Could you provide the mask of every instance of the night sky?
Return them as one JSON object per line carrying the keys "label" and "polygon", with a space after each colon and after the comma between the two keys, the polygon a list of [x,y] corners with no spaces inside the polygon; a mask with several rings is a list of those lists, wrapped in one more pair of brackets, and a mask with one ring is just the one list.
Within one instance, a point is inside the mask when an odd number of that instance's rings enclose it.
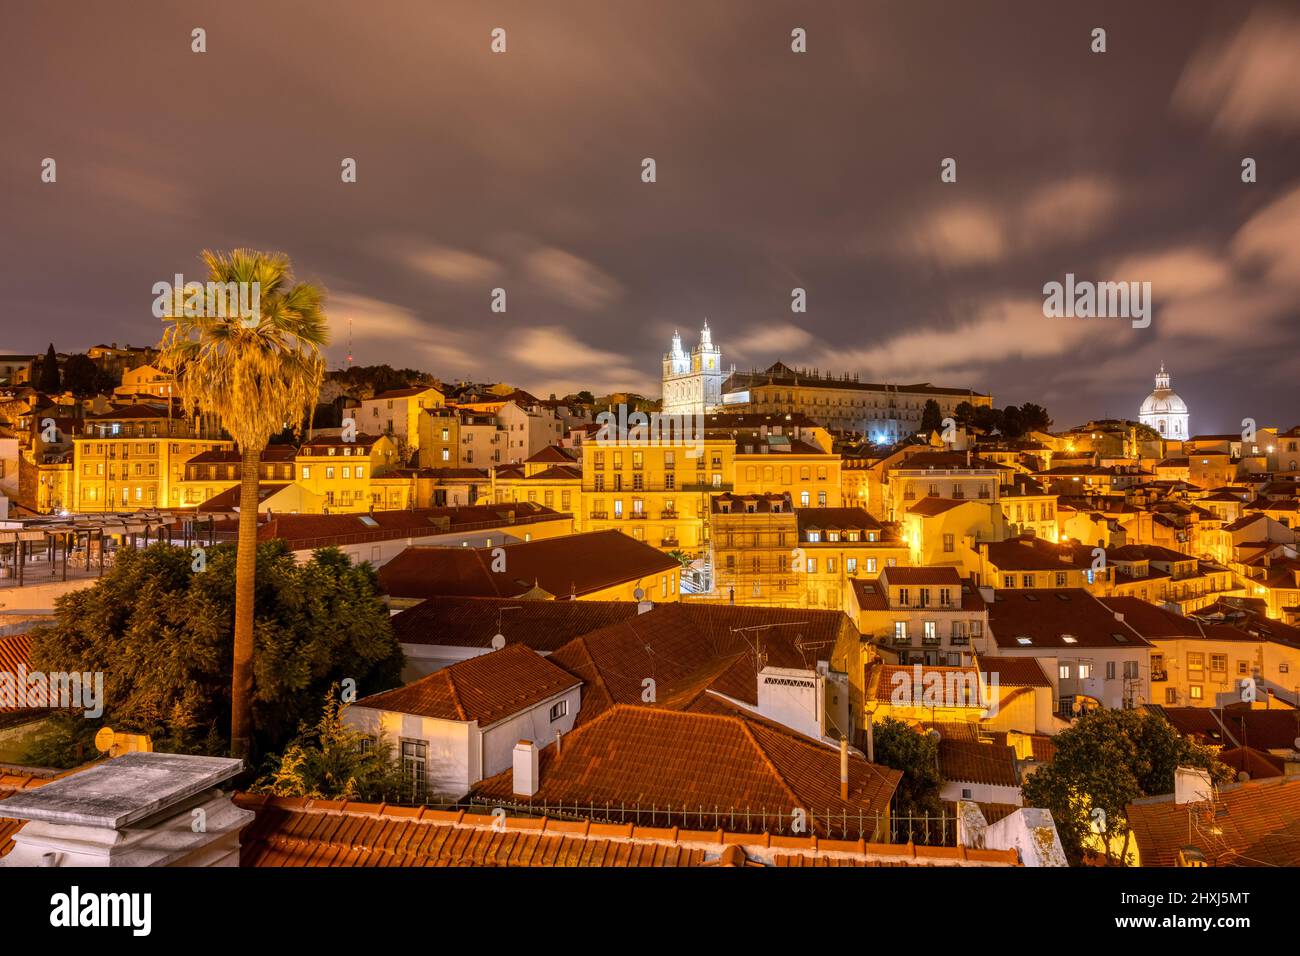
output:
{"label": "night sky", "polygon": [[[332,367],[344,363],[350,318],[355,362],[421,367],[445,379],[505,380],[540,394],[628,388],[658,396],[659,363],[674,327],[692,344],[706,316],[728,364],[760,368],[777,359],[898,383],[921,381],[992,391],[997,404],[1039,401],[1064,426],[1104,415],[1134,417],[1162,359],[1191,409],[1194,432],[1239,431],[1242,417],[1288,427],[1299,422],[1300,228],[1300,5],[1240,2],[769,2],[765,0],[369,2],[81,2],[6,0],[0,54],[0,302],[3,352],[78,351],[101,341],[155,343],[151,285],[178,272],[200,279],[198,250],[245,245],[290,253],[300,275],[329,289]],[[1044,318],[1042,286],[1070,272],[1082,279],[1152,281],[1155,311],[1150,329],[1113,319]],[[790,313],[791,288],[807,289],[808,313]],[[508,312],[489,311],[492,288],[507,289]],[[339,181],[344,157],[357,159],[358,183]],[[1241,182],[1242,157],[1257,160],[1258,183]],[[944,157],[958,160],[957,183],[939,181]],[[1106,28],[1107,53],[1090,52],[1092,28]],[[507,53],[490,52],[493,27],[506,28]],[[207,30],[207,53],[191,53],[192,28]],[[806,29],[808,53],[790,52],[793,28]],[[43,158],[57,160],[57,183],[40,182]],[[658,182],[641,182],[642,158],[655,158]]]}

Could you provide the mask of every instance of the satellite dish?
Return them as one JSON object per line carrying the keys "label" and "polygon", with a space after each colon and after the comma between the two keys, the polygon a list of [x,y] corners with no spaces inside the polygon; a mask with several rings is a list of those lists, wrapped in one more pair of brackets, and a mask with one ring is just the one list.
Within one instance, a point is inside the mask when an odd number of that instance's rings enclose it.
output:
{"label": "satellite dish", "polygon": [[927,733],[933,739],[937,742],[941,741],[942,735],[940,731],[936,728],[930,728]]}
{"label": "satellite dish", "polygon": [[1294,745],[1297,750],[1300,750],[1300,737],[1297,737],[1294,742]]}
{"label": "satellite dish", "polygon": [[1238,782],[1243,783],[1250,781],[1250,775],[1247,771],[1243,770],[1238,773],[1237,778]]}
{"label": "satellite dish", "polygon": [[503,634],[498,633],[491,639],[491,646],[493,650],[502,650],[506,645],[506,640]]}
{"label": "satellite dish", "polygon": [[109,726],[103,726],[96,734],[94,740],[94,744],[97,750],[103,753],[108,753],[112,748],[115,742],[115,732]]}
{"label": "satellite dish", "polygon": [[642,588],[638,587],[634,591],[634,596],[635,600],[639,601],[643,600],[645,592]]}

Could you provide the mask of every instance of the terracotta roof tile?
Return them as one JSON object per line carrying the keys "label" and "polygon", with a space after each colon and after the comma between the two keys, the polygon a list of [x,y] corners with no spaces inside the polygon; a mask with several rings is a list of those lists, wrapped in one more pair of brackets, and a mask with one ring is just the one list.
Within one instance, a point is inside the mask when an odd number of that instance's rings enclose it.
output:
{"label": "terracotta roof tile", "polygon": [[408,685],[362,698],[354,706],[454,721],[477,721],[480,727],[486,727],[546,700],[582,682],[520,643],[502,649],[445,667]]}
{"label": "terracotta roof tile", "polygon": [[576,803],[656,807],[675,823],[682,825],[702,806],[722,814],[748,810],[788,815],[796,808],[806,808],[817,831],[816,813],[885,814],[901,773],[868,763],[858,755],[851,758],[849,800],[840,800],[839,751],[763,722],[734,716],[617,705],[566,735],[559,750],[551,743],[540,752],[540,788],[531,800],[514,796],[511,770],[482,781],[473,791],[473,799],[479,803],[512,805]]}
{"label": "terracotta roof tile", "polygon": [[1143,866],[1175,866],[1179,850],[1187,845],[1201,850],[1210,866],[1300,866],[1300,778],[1275,778],[1220,787],[1213,803],[1175,804],[1173,794],[1139,800],[1127,807],[1127,817]]}
{"label": "terracotta roof tile", "polygon": [[563,536],[509,545],[505,547],[507,571],[492,572],[492,548],[408,547],[379,571],[380,585],[392,596],[405,598],[444,595],[514,597],[538,587],[556,597],[580,596],[615,586],[680,570],[679,561],[618,531],[610,530]]}
{"label": "terracotta roof tile", "polygon": [[498,632],[505,638],[507,645],[519,643],[541,652],[554,651],[577,636],[637,616],[638,604],[630,601],[521,601],[512,598],[437,596],[393,616],[390,623],[400,643],[489,648]]}

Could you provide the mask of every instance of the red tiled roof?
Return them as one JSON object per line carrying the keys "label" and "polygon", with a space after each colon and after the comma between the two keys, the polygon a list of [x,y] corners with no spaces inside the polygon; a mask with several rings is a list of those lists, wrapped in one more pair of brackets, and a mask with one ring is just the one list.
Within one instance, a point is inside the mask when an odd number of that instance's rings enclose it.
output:
{"label": "red tiled roof", "polygon": [[402,687],[368,696],[357,701],[354,706],[453,721],[477,721],[480,727],[486,727],[538,704],[580,684],[580,680],[522,644],[514,644],[503,649],[450,665]]}
{"label": "red tiled roof", "polygon": [[1202,804],[1176,804],[1172,794],[1135,801],[1125,813],[1144,866],[1174,866],[1180,849],[1187,845],[1201,850],[1210,866],[1300,866],[1300,778],[1274,778],[1219,787],[1213,807]]}
{"label": "red tiled roof", "polygon": [[911,586],[931,585],[940,586],[946,585],[959,586],[961,579],[957,569],[952,567],[909,567],[895,566],[882,569],[881,574],[890,586],[906,585]]}
{"label": "red tiled roof", "polygon": [[[211,497],[197,506],[196,512],[233,512],[239,508],[241,499],[242,485],[235,485]],[[259,483],[257,495],[259,503],[289,487],[289,483]]]}
{"label": "red tiled roof", "polygon": [[[558,752],[554,743],[540,751],[540,788],[530,801],[537,804],[585,803],[657,807],[670,819],[669,805],[678,807],[684,823],[685,811],[707,806],[727,815],[731,810],[790,814],[796,807],[808,810],[811,830],[823,833],[816,813],[885,814],[902,773],[866,762],[861,756],[850,756],[849,800],[840,800],[840,752],[764,721],[751,721],[737,716],[615,705],[597,718],[565,734]],[[524,805],[530,800],[514,796],[512,770],[482,781],[472,793],[476,802]]]}
{"label": "red tiled roof", "polygon": [[575,637],[636,616],[639,605],[630,601],[521,601],[511,598],[437,596],[399,613],[390,619],[394,635],[401,643],[488,648],[496,634],[501,633],[508,645],[518,643],[543,652],[554,651]]}
{"label": "red tiled roof", "polygon": [[495,523],[505,528],[522,518],[562,517],[551,509],[529,503],[397,510],[339,514],[276,514],[258,527],[259,540],[284,539],[293,550],[307,547],[318,548],[331,543],[346,543],[353,535],[365,535],[367,540],[377,540],[450,534],[466,528],[485,528]]}
{"label": "red tiled roof", "polygon": [[945,737],[939,741],[938,756],[940,774],[946,781],[965,782],[1010,787],[1019,787],[1019,779],[1015,765],[1015,748],[1001,744],[964,740],[956,740]]}
{"label": "red tiled roof", "polygon": [[[1113,612],[1083,588],[1056,589],[1000,589],[995,592],[995,600],[988,607],[990,629],[999,648],[1121,647],[1150,647],[1149,643],[1125,622],[1117,620]],[[1020,637],[1030,638],[1030,644],[1021,643]],[[1065,640],[1066,634],[1074,638],[1073,642]]]}
{"label": "red tiled roof", "polygon": [[[16,675],[21,667],[25,668],[28,664],[31,646],[30,634],[19,634],[0,637],[0,673]],[[0,713],[15,713],[29,708],[11,706],[0,706]]]}
{"label": "red tiled roof", "polygon": [[553,445],[548,445],[524,461],[527,463],[549,463],[571,465],[576,462],[577,456],[573,451]]}
{"label": "red tiled roof", "polygon": [[1218,708],[1196,707],[1152,707],[1181,733],[1205,743],[1226,747],[1249,746],[1266,750],[1295,748],[1295,741],[1300,738],[1300,711],[1289,709],[1245,709],[1241,707]]}
{"label": "red tiled roof", "polygon": [[1016,686],[1053,687],[1037,660],[1031,657],[1003,657],[982,655],[977,658],[978,668],[983,672],[990,675],[996,674],[1000,686]]}
{"label": "red tiled roof", "polygon": [[1201,632],[1196,621],[1131,596],[1101,597],[1100,602],[1114,612],[1122,614],[1124,621],[1145,638],[1150,639],[1176,637],[1199,637]]}
{"label": "red tiled roof", "polygon": [[890,702],[898,692],[904,694],[901,706],[918,706],[922,704],[927,682],[936,682],[941,692],[942,707],[982,708],[987,705],[980,698],[985,692],[981,683],[979,670],[974,667],[946,666],[914,664],[901,665],[868,663],[863,696],[869,700]]}
{"label": "red tiled roof", "polygon": [[1253,747],[1233,747],[1220,750],[1216,755],[1218,760],[1239,773],[1247,773],[1250,779],[1264,779],[1283,776],[1285,772],[1285,763],[1282,759],[1267,752]]}
{"label": "red tiled roof", "polygon": [[813,670],[818,660],[827,660],[840,637],[857,639],[857,632],[845,614],[835,611],[673,603],[658,606],[647,613],[576,638],[556,651],[550,660],[584,679],[583,704],[577,723],[584,723],[613,703],[641,704],[644,678],[654,678],[660,704],[698,687],[703,674],[708,688],[749,704],[757,704],[757,667],[754,654],[759,634],[767,666]]}
{"label": "red tiled roof", "polygon": [[441,595],[514,597],[538,587],[558,598],[583,595],[680,570],[679,561],[619,531],[610,530],[563,536],[506,546],[506,571],[493,572],[493,549],[409,547],[379,570],[380,585],[391,595],[402,598],[424,598]]}
{"label": "red tiled roof", "polygon": [[1017,866],[1017,851],[879,844],[856,841],[711,831],[528,817],[504,817],[416,808],[242,794],[235,795],[235,803],[256,813],[255,821],[241,834],[241,867],[339,866],[388,867],[442,866],[513,867],[843,866]]}

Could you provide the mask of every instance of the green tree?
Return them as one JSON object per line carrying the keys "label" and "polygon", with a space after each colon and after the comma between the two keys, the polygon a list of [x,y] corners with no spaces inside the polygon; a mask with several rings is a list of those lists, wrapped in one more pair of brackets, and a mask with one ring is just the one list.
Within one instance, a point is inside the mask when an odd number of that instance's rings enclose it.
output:
{"label": "green tree", "polygon": [[1033,403],[1025,402],[1019,409],[1021,426],[1026,433],[1033,430],[1048,431],[1054,422],[1045,408]]}
{"label": "green tree", "polygon": [[[1173,726],[1157,715],[1137,710],[1096,709],[1054,737],[1055,755],[1052,762],[1036,770],[1022,785],[1025,804],[1050,810],[1069,861],[1076,866],[1083,858],[1085,843],[1102,846],[1107,865],[1123,865],[1131,835],[1126,818],[1127,806],[1140,797],[1172,793],[1176,768],[1182,766],[1208,769],[1217,785],[1229,781],[1231,770],[1217,761],[1212,751],[1182,737]],[[1101,828],[1106,836],[1098,840],[1089,838]]]}
{"label": "green tree", "polygon": [[924,405],[919,430],[919,434],[928,435],[933,432],[941,432],[943,427],[943,416],[939,404],[933,399],[927,399]]}
{"label": "green tree", "polygon": [[349,727],[343,720],[345,706],[340,700],[339,686],[335,683],[325,695],[320,715],[314,725],[301,724],[298,735],[286,746],[283,754],[267,756],[263,774],[250,788],[252,792],[291,797],[369,801],[389,801],[402,798],[409,789],[394,755],[391,743],[382,736],[374,741],[365,734]]}
{"label": "green tree", "polygon": [[62,371],[62,387],[81,397],[109,392],[118,382],[108,373],[84,353],[73,353],[66,358]]}
{"label": "green tree", "polygon": [[50,343],[41,365],[40,374],[37,387],[42,392],[51,395],[61,393],[60,371],[57,356],[52,343]]}
{"label": "green tree", "polygon": [[239,315],[214,316],[176,304],[161,344],[160,366],[175,375],[181,399],[189,410],[215,414],[240,448],[241,462],[237,587],[232,679],[231,752],[236,756],[249,757],[253,729],[254,609],[260,457],[271,437],[281,431],[286,422],[300,428],[315,406],[325,369],[320,350],[328,341],[322,290],[313,285],[295,282],[289,258],[281,253],[237,249],[227,254],[205,250],[202,255],[211,283],[247,283],[259,291],[259,313],[249,324]]}
{"label": "green tree", "polygon": [[[93,586],[67,594],[57,602],[53,624],[34,632],[30,667],[43,671],[96,672],[104,674],[104,713],[99,721],[77,716],[56,717],[62,731],[34,761],[64,767],[89,751],[87,746],[99,726],[150,734],[158,750],[219,753],[230,745],[223,732],[229,721],[238,557],[234,546],[209,547],[201,571],[190,551],[160,543],[145,549],[123,549],[112,567]],[[359,695],[398,685],[403,658],[378,591],[376,572],[369,564],[354,565],[337,549],[324,549],[300,566],[282,541],[269,541],[258,547],[253,704],[255,742],[262,750],[281,748],[303,721],[315,721],[321,697],[332,683],[352,679]]]}
{"label": "green tree", "polygon": [[938,768],[938,747],[936,739],[930,735],[920,733],[904,722],[888,717],[873,724],[874,762],[901,771],[903,775],[896,792],[895,803],[896,813],[902,816],[937,815],[942,809],[939,791],[941,781]]}

